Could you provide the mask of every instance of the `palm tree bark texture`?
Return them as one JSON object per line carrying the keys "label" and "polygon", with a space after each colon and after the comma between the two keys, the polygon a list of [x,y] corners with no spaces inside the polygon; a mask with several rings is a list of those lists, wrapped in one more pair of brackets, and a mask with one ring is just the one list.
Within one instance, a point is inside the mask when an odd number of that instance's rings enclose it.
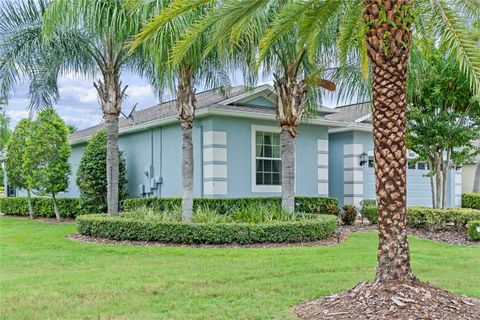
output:
{"label": "palm tree bark texture", "polygon": [[94,84],[98,94],[104,116],[105,124],[105,128],[107,136],[107,156],[106,160],[107,172],[107,198],[108,214],[113,216],[118,214],[119,192],[119,150],[118,143],[119,121],[119,116],[121,109],[122,101],[127,87],[122,88],[118,72],[115,71],[116,68],[112,65],[107,66],[107,70],[103,70],[103,79]]}
{"label": "palm tree bark texture", "polygon": [[282,209],[288,212],[293,212],[295,203],[294,197],[295,185],[295,138],[298,134],[296,129],[305,113],[305,106],[308,96],[307,86],[304,81],[297,81],[296,76],[296,65],[293,64],[289,66],[286,78],[274,75],[274,85],[277,96],[277,116],[282,130],[280,136],[281,143],[282,191]]}
{"label": "palm tree bark texture", "polygon": [[378,220],[379,236],[378,259],[376,278],[377,282],[395,280],[401,280],[406,281],[415,279],[411,270],[406,225],[406,175],[407,153],[405,141],[406,113],[406,82],[407,68],[411,35],[411,23],[413,19],[411,12],[411,0],[365,0],[364,19],[367,25],[366,39],[368,54],[372,63],[373,91],[373,125],[377,204],[378,202]]}
{"label": "palm tree bark texture", "polygon": [[183,140],[182,145],[182,185],[183,189],[182,206],[182,220],[189,223],[192,219],[193,211],[193,180],[194,168],[192,130],[195,117],[195,106],[196,104],[195,91],[193,87],[193,75],[189,65],[184,65],[179,72],[179,81],[177,91],[177,96],[176,105],[182,130],[182,136]]}

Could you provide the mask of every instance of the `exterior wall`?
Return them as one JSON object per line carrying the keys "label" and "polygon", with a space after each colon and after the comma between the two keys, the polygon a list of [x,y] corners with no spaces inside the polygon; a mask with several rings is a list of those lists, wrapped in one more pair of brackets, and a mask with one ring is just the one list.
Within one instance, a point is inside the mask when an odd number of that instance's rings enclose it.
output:
{"label": "exterior wall", "polygon": [[[223,132],[226,134],[227,146],[226,162],[227,170],[226,181],[227,183],[228,197],[248,197],[281,196],[281,188],[276,192],[254,192],[252,186],[252,160],[253,156],[252,149],[252,126],[264,126],[278,129],[278,123],[275,121],[262,121],[258,120],[226,117],[222,117],[218,116],[213,118],[213,132]],[[319,168],[328,168],[328,157],[323,156],[328,152],[324,148],[329,146],[327,142],[328,136],[328,129],[324,127],[306,124],[301,124],[298,129],[299,135],[296,139],[296,155],[301,154],[301,164],[296,160],[296,195],[318,195],[320,190],[322,195],[326,195],[326,190],[325,186],[328,182],[328,176],[326,177],[324,172],[320,172],[321,178],[319,176]],[[322,140],[319,144],[318,140]]]}
{"label": "exterior wall", "polygon": [[475,176],[476,164],[467,164],[469,165],[464,165],[462,168],[462,192],[465,193],[469,193],[473,192],[474,180]]}
{"label": "exterior wall", "polygon": [[[376,197],[374,168],[368,166],[368,163],[360,167],[361,154],[366,153],[372,160],[374,147],[371,132],[351,131],[346,132],[330,133],[329,137],[330,147],[330,169],[329,176],[331,182],[329,188],[330,196],[337,197],[340,205],[349,204],[353,204],[359,206],[361,200],[366,199],[375,199]],[[414,205],[431,206],[431,190],[429,177],[424,176],[428,170],[411,169],[407,169],[407,205],[411,206]],[[452,170],[447,185],[447,207],[461,206],[461,173],[457,171]]]}

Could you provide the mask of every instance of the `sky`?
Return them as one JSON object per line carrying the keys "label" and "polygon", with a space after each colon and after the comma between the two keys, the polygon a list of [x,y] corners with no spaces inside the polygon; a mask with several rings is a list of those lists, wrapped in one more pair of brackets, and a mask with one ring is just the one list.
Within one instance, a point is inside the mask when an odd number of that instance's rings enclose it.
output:
{"label": "sky", "polygon": [[[93,79],[87,79],[77,75],[73,74],[59,78],[58,84],[60,93],[60,98],[58,102],[54,107],[67,124],[73,125],[78,129],[84,129],[102,122],[102,114],[97,97],[97,93],[93,85]],[[148,81],[132,73],[126,72],[122,76],[122,83],[128,86],[126,93],[128,94],[122,106],[122,112],[128,115],[136,103],[138,103],[136,110],[151,107],[159,103],[159,98],[155,93]],[[14,88],[8,102],[7,113],[10,119],[10,125],[12,129],[22,118],[28,117],[28,113],[27,108],[29,104],[28,87],[28,82],[26,82]],[[240,85],[244,81],[240,78],[233,75],[232,85]],[[333,99],[330,99],[323,104],[329,107],[337,106]],[[259,81],[259,85],[265,83],[271,83],[271,79],[266,78]],[[196,92],[202,92],[201,88]]]}

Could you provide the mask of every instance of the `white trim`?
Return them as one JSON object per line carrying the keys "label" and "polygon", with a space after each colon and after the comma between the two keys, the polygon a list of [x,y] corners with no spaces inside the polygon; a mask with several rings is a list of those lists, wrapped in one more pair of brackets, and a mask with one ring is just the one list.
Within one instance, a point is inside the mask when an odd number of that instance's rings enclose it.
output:
{"label": "white trim", "polygon": [[328,182],[320,182],[318,183],[317,184],[317,194],[325,196],[328,196],[329,192]]}
{"label": "white trim", "polygon": [[323,180],[328,181],[328,168],[324,168],[321,167],[317,168],[317,176],[318,180]]}
{"label": "white trim", "polygon": [[329,155],[327,154],[319,154],[321,153],[317,154],[317,166],[328,166],[329,159]]}
{"label": "white trim", "polygon": [[354,122],[359,123],[361,123],[366,120],[370,118],[371,118],[372,115],[370,113],[368,114],[363,116],[355,120]]}
{"label": "white trim", "polygon": [[328,152],[329,147],[328,144],[328,139],[317,139],[317,151],[320,152]]}
{"label": "white trim", "polygon": [[257,185],[256,182],[256,132],[263,132],[280,133],[282,128],[270,126],[255,125],[251,125],[251,191],[254,193],[263,193],[261,192],[270,193],[278,193],[282,191],[282,185]]}
{"label": "white trim", "polygon": [[363,195],[364,193],[363,187],[363,183],[355,183],[351,184],[344,184],[344,194],[351,195]]}
{"label": "white trim", "polygon": [[265,84],[252,89],[254,90],[249,90],[241,94],[235,96],[231,98],[226,99],[218,103],[222,105],[227,105],[232,103],[246,98],[262,92],[267,90],[274,94],[275,94],[275,92],[273,86],[269,84]]}
{"label": "white trim", "polygon": [[363,170],[351,170],[349,171],[344,171],[344,182],[363,182],[363,177],[364,175]]}
{"label": "white trim", "polygon": [[347,122],[341,122],[347,124],[343,126],[345,128],[341,128],[329,129],[328,133],[331,134],[346,132],[354,131],[367,132],[372,132],[373,130],[373,126],[364,124],[365,123],[359,124],[356,123],[354,124]]}
{"label": "white trim", "polygon": [[204,162],[215,161],[227,161],[227,149],[225,148],[218,148],[212,147],[214,148],[204,148],[203,153],[203,160]]}
{"label": "white trim", "polygon": [[227,133],[223,131],[207,131],[203,133],[203,144],[206,145],[210,145],[214,144],[221,145],[227,145]]}
{"label": "white trim", "polygon": [[228,178],[227,174],[227,165],[225,164],[208,164],[203,166],[204,175],[204,179],[211,178]]}
{"label": "white trim", "polygon": [[204,193],[204,194],[209,195],[227,195],[227,182],[225,181],[206,181],[203,183]]}
{"label": "white trim", "polygon": [[344,147],[344,155],[351,155],[358,156],[362,154],[363,150],[363,145],[361,144],[345,144]]}

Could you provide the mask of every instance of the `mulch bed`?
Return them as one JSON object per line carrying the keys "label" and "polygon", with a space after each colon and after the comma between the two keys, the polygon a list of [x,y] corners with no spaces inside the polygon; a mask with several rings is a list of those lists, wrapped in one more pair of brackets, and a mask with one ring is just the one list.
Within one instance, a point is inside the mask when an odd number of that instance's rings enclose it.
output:
{"label": "mulch bed", "polygon": [[371,320],[392,319],[418,320],[416,319],[473,320],[480,319],[480,300],[454,294],[430,284],[418,281],[402,282],[361,283],[354,288],[341,293],[312,300],[293,307],[292,311],[301,319],[309,320],[326,319],[367,319]]}
{"label": "mulch bed", "polygon": [[1,215],[0,218],[11,218],[28,220],[33,221],[40,221],[45,223],[54,224],[64,223],[71,224],[75,223],[75,218],[61,218],[60,220],[56,220],[56,218],[46,217],[35,217],[31,220],[29,216],[17,215]]}

